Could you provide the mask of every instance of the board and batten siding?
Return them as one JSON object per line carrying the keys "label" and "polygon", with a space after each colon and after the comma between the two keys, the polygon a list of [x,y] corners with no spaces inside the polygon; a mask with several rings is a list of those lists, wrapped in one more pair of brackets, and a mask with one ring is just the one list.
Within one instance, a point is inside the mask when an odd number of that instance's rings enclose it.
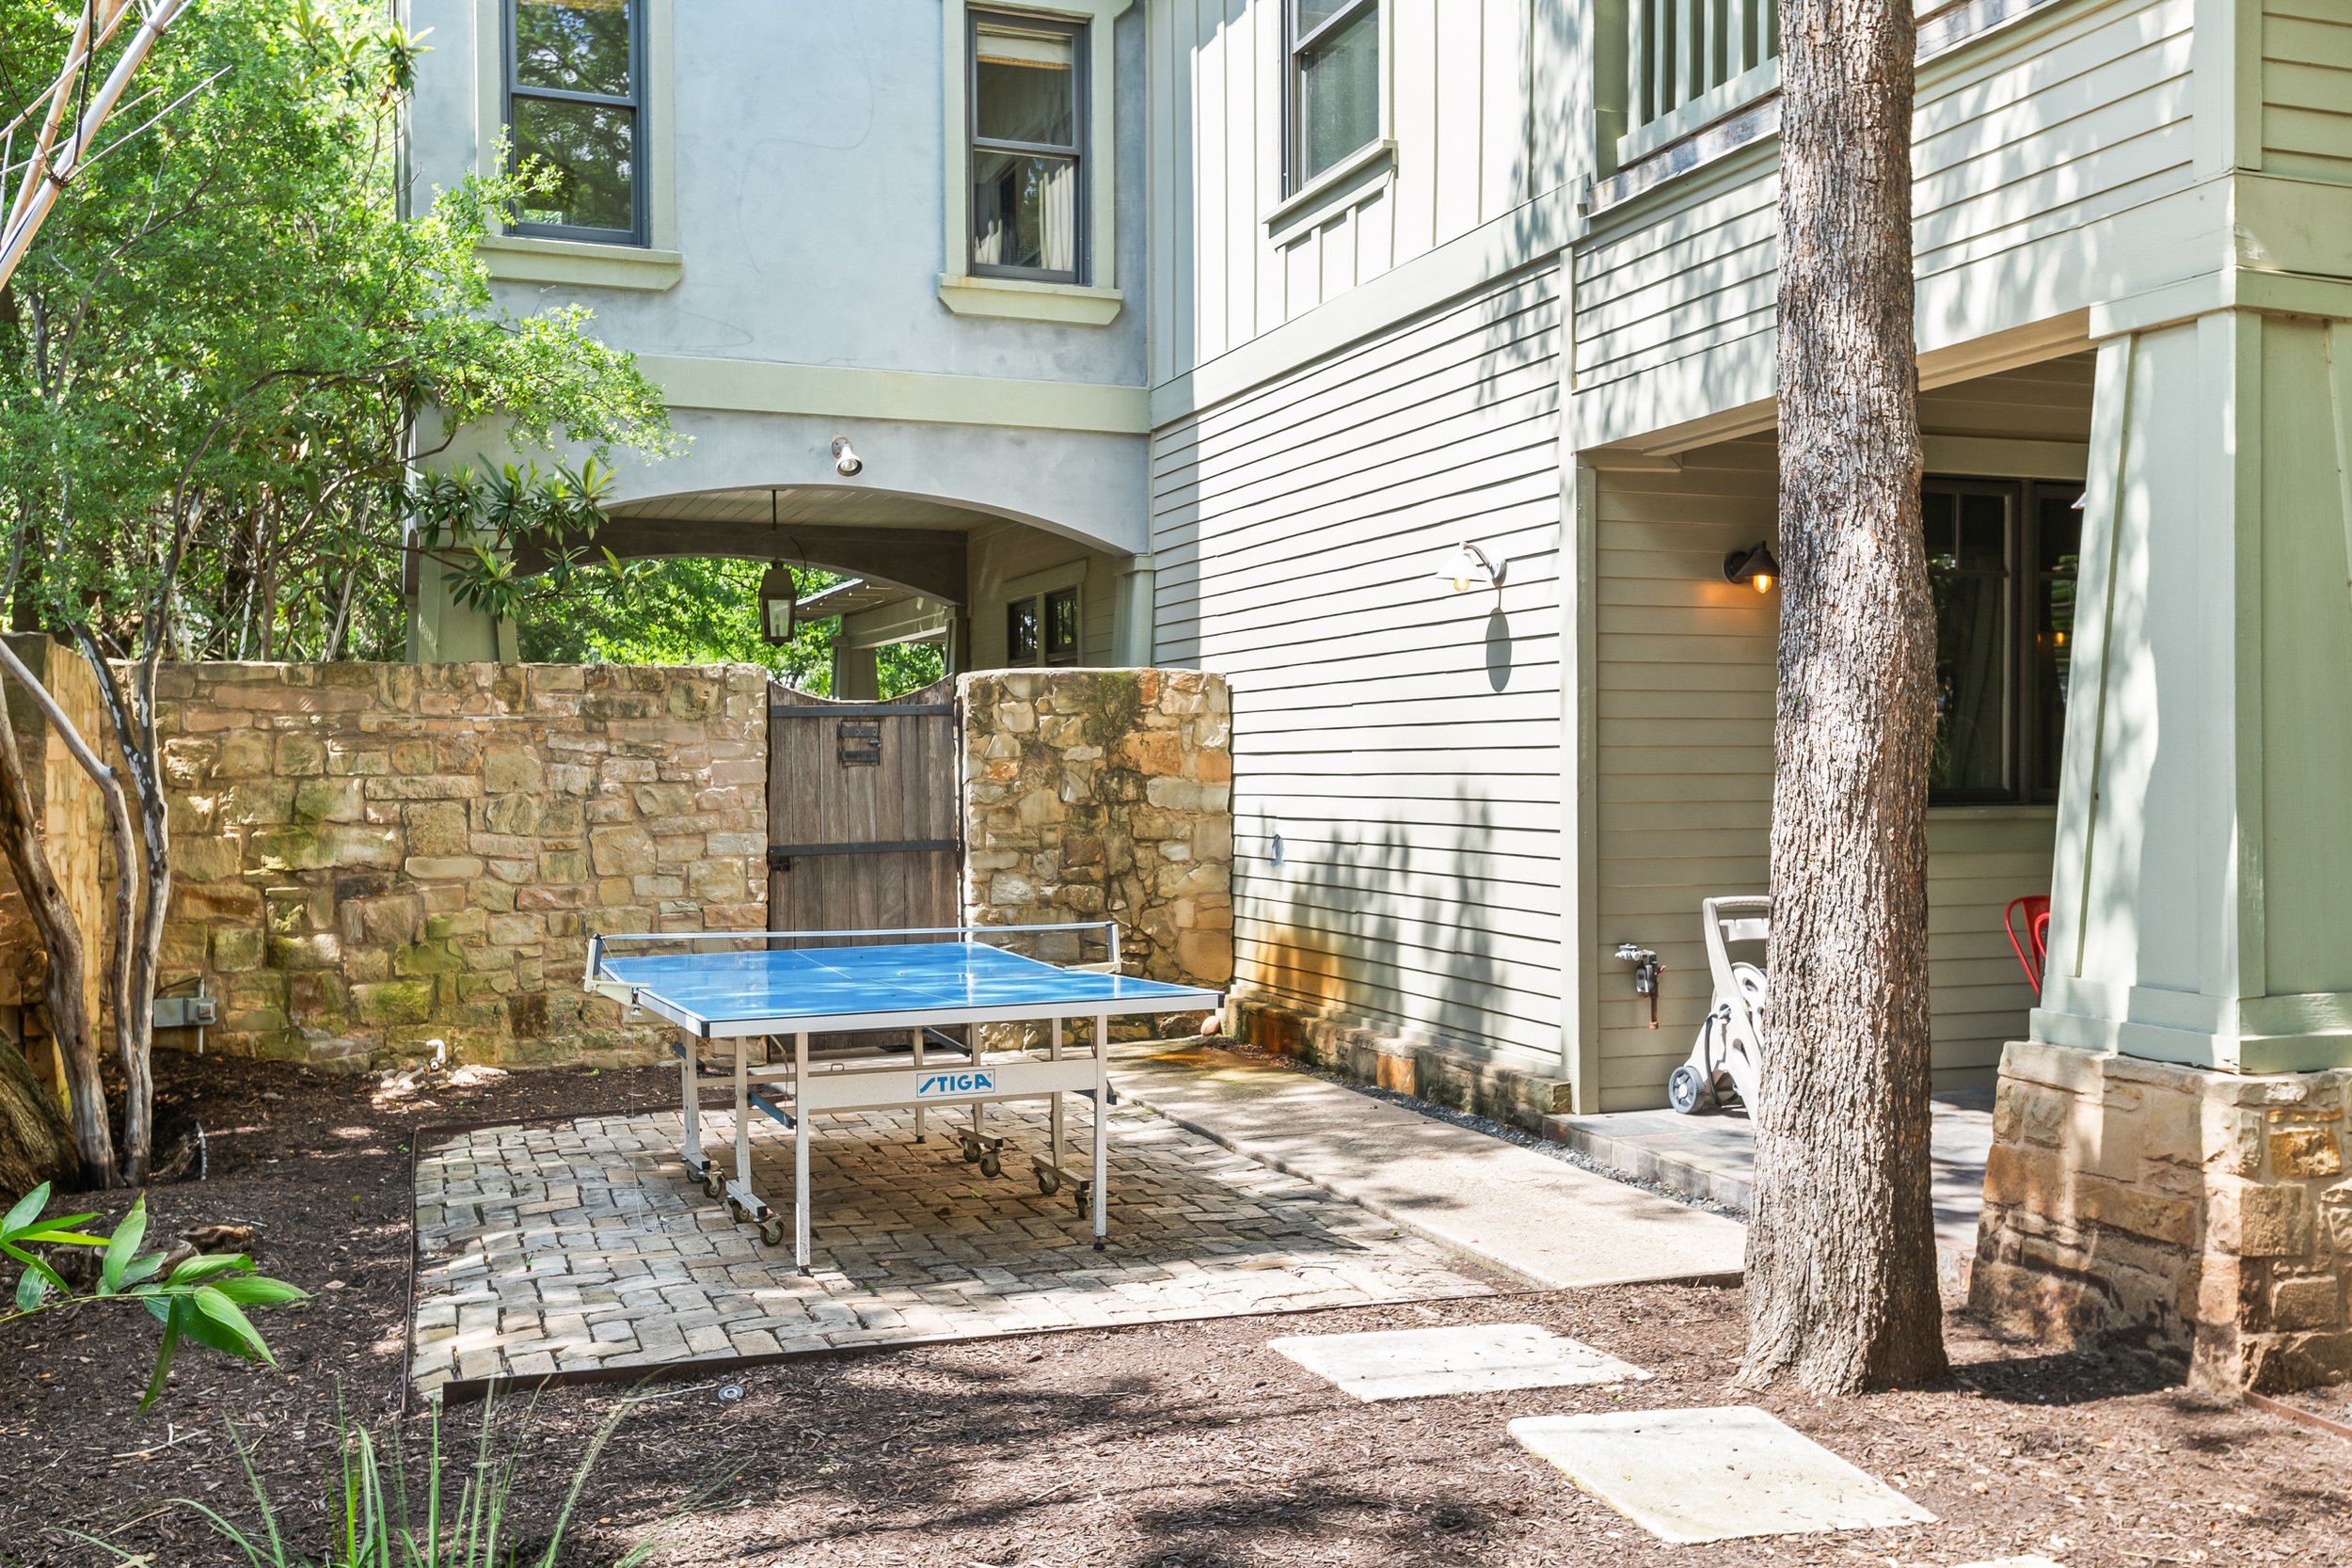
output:
{"label": "board and batten siding", "polygon": [[[1689,1052],[1711,993],[1700,925],[1701,898],[1766,889],[1778,597],[1723,580],[1724,555],[1776,533],[1776,443],[1761,435],[1692,450],[1673,465],[1599,469],[1596,490],[1597,924],[1584,952],[1599,995],[1599,1109],[1627,1110],[1664,1104],[1664,1081]],[[2056,811],[2046,805],[1934,808],[1930,816],[1930,944],[1934,1074],[1940,1089],[1989,1085],[2004,1041],[2024,1037],[2032,996],[2000,923],[2010,898],[2049,889]],[[2089,359],[2076,356],[1925,393],[1920,415],[1933,451],[1941,435],[1979,442],[2087,442],[2090,390]],[[1657,950],[1664,966],[1656,1030],[1614,949],[1626,941]]]}
{"label": "board and batten siding", "polygon": [[2265,172],[2335,182],[2352,182],[2352,10],[2340,0],[2268,0],[2264,8],[2262,41],[2262,160]]}
{"label": "board and batten siding", "polygon": [[[1162,429],[1152,442],[1157,658],[1223,673],[1232,694],[1236,987],[1279,1004],[1557,1072],[1561,1048],[1561,724],[1559,640],[1558,272],[1550,268],[1502,280],[1447,307]],[[1505,565],[1501,590],[1458,594],[1434,574],[1443,551],[1468,540]]]}
{"label": "board and batten siding", "polygon": [[1538,184],[1558,184],[1564,129],[1530,113],[1531,0],[1383,0],[1383,41],[1394,158],[1285,211],[1282,177],[1282,0],[1148,0],[1152,252],[1151,335],[1153,382],[1166,382],[1519,206]]}
{"label": "board and batten siding", "polygon": [[[2189,127],[2193,0],[2152,0],[2030,15],[1922,65],[1915,122],[1915,259],[1922,350],[1942,349],[2186,277],[2201,262],[2166,198],[2190,199],[2195,149]],[[1588,446],[1613,443],[1770,398],[1776,271],[1777,139],[1597,216],[1591,236],[1576,247],[1574,324],[1580,435]],[[2327,0],[2271,0],[2275,6],[2317,8]]]}

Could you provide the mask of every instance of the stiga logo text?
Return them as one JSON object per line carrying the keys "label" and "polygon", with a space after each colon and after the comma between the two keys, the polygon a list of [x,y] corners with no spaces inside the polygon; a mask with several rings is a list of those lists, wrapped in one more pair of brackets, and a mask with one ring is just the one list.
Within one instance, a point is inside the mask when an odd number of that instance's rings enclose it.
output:
{"label": "stiga logo text", "polygon": [[937,1073],[928,1076],[920,1082],[916,1093],[918,1099],[954,1096],[993,1091],[995,1087],[993,1072],[982,1070]]}

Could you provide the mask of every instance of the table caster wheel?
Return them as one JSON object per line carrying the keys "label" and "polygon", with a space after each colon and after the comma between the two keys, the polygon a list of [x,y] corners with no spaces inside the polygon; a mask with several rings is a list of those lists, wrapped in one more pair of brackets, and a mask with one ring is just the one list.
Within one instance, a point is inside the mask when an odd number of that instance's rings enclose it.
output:
{"label": "table caster wheel", "polygon": [[726,1199],[726,1208],[731,1219],[739,1224],[744,1222],[748,1217],[747,1211],[740,1201],[731,1196]]}
{"label": "table caster wheel", "polygon": [[977,1164],[982,1160],[984,1151],[977,1139],[966,1134],[961,1141],[961,1159],[968,1164]]}
{"label": "table caster wheel", "polygon": [[707,1196],[716,1199],[723,1195],[725,1183],[723,1177],[715,1166],[706,1169],[699,1179],[699,1183]]}
{"label": "table caster wheel", "polygon": [[985,1178],[993,1179],[1001,1174],[1001,1160],[995,1151],[991,1150],[980,1155],[977,1162],[980,1174]]}
{"label": "table caster wheel", "polygon": [[1040,1164],[1035,1169],[1035,1177],[1041,1194],[1050,1196],[1057,1192],[1061,1184],[1061,1178],[1057,1170],[1049,1165]]}
{"label": "table caster wheel", "polygon": [[1091,1186],[1091,1181],[1083,1180],[1075,1182],[1073,1191],[1074,1206],[1079,1212],[1083,1213],[1088,1207]]}
{"label": "table caster wheel", "polygon": [[759,1223],[759,1234],[763,1243],[771,1246],[781,1245],[785,1235],[785,1224],[780,1216],[772,1215]]}

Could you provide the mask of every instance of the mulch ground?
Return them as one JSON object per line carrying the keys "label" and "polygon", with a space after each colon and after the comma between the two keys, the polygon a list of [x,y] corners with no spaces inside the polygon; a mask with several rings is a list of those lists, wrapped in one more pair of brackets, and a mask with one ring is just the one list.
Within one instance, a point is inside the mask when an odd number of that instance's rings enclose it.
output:
{"label": "mulch ground", "polygon": [[[2341,1564],[2352,1531],[2352,1443],[2247,1406],[2194,1396],[2141,1364],[2000,1344],[1954,1317],[1947,1328],[1958,1370],[1947,1385],[1823,1404],[1785,1390],[1746,1401],[1726,1386],[1743,1335],[1739,1291],[1649,1286],[1063,1334],[812,1360],[738,1374],[736,1399],[715,1379],[644,1388],[597,1466],[564,1562],[592,1568],[707,1486],[661,1560],[680,1564],[1172,1565],[1437,1564],[1872,1564],[1934,1568],[2035,1551],[2076,1568],[2173,1562]],[[382,1101],[367,1083],[238,1061],[165,1059],[167,1095],[208,1129],[209,1180],[151,1194],[157,1236],[211,1221],[257,1223],[264,1269],[315,1291],[312,1304],[264,1320],[281,1369],[249,1369],[192,1350],[153,1412],[132,1420],[153,1340],[146,1318],[87,1310],[0,1330],[0,1561],[63,1565],[112,1560],[47,1530],[73,1524],[161,1568],[230,1561],[175,1495],[251,1517],[227,1426],[235,1423],[298,1546],[322,1552],[326,1458],[338,1407],[421,1448],[431,1416],[397,1417],[408,1278],[408,1142],[427,1123],[652,1108],[675,1082],[666,1071],[528,1073],[418,1101]],[[1757,1402],[1916,1499],[1944,1522],[1912,1529],[1677,1548],[1658,1544],[1508,1442],[1505,1422],[1519,1415],[1722,1402]],[[1262,1347],[1281,1334],[1423,1325],[1436,1322],[1537,1322],[1650,1370],[1657,1379],[1618,1390],[1552,1390],[1362,1406]],[[558,1389],[491,1411],[463,1405],[444,1416],[444,1443],[469,1452],[485,1418],[518,1459],[520,1538],[541,1540],[580,1452],[627,1388]]]}

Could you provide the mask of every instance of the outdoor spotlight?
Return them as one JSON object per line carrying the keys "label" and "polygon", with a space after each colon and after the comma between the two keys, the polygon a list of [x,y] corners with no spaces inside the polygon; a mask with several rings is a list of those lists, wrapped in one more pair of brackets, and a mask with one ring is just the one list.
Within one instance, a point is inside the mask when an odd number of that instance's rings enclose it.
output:
{"label": "outdoor spotlight", "polygon": [[844,436],[835,436],[831,443],[831,451],[834,457],[835,470],[843,477],[854,477],[862,471],[864,462],[855,452],[849,439]]}
{"label": "outdoor spotlight", "polygon": [[1477,588],[1500,588],[1505,572],[1478,545],[1463,542],[1443,552],[1438,560],[1434,575],[1441,580],[1449,581],[1456,594]]}
{"label": "outdoor spotlight", "polygon": [[1749,549],[1729,551],[1724,558],[1724,570],[1726,580],[1735,583],[1749,583],[1759,594],[1769,593],[1778,578],[1780,569],[1766,541],[1760,541]]}

